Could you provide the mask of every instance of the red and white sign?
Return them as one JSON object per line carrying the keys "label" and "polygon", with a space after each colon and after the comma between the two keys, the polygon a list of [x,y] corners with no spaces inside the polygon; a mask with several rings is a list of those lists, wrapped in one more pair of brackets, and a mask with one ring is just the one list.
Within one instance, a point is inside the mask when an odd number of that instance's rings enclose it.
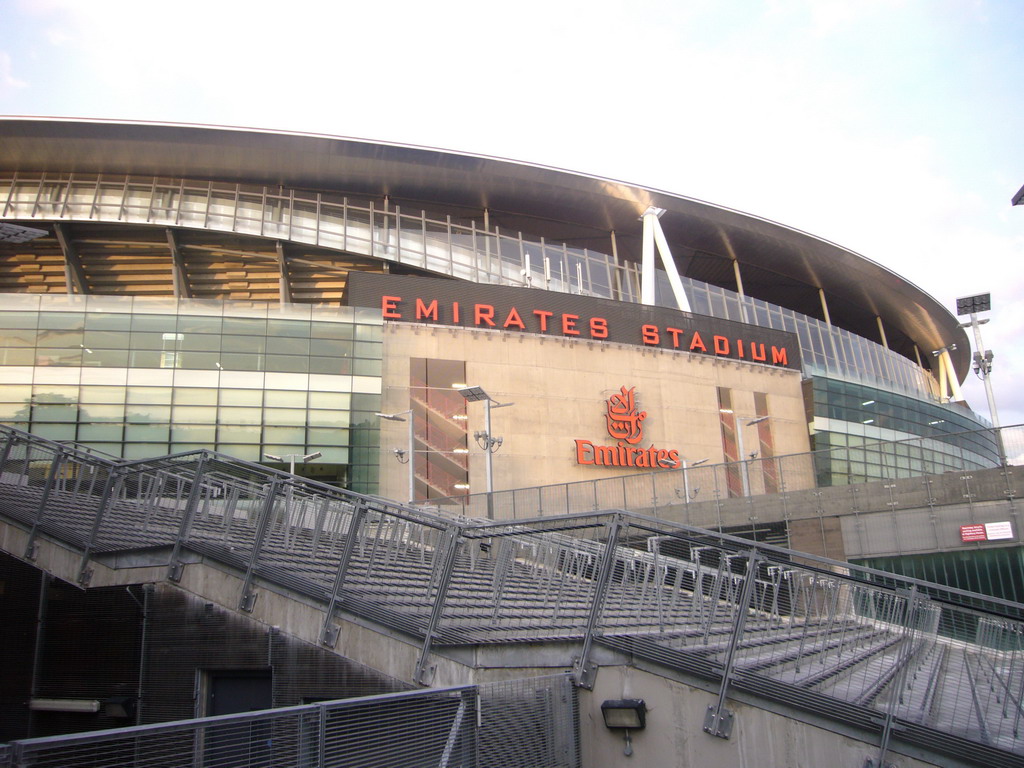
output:
{"label": "red and white sign", "polygon": [[984,541],[988,539],[984,524],[973,524],[971,525],[964,525],[960,526],[960,533],[962,542]]}
{"label": "red and white sign", "polygon": [[960,525],[961,542],[989,541],[994,540],[1004,540],[1013,538],[1012,526],[1009,521],[1003,521],[994,523],[980,524]]}

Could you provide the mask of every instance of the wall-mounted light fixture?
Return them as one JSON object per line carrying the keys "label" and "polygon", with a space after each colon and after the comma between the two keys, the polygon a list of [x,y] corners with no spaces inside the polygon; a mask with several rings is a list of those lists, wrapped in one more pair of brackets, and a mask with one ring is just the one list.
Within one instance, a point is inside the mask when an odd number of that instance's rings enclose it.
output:
{"label": "wall-mounted light fixture", "polygon": [[408,442],[407,449],[396,448],[393,452],[399,462],[409,466],[408,479],[408,495],[410,504],[415,503],[415,421],[412,408],[398,413],[388,414],[378,412],[375,415],[382,419],[397,422],[407,422],[408,426],[407,437]]}
{"label": "wall-mounted light fixture", "polygon": [[80,699],[32,698],[29,703],[29,709],[33,711],[67,712],[72,713],[96,713],[100,711],[101,701],[93,699]]}
{"label": "wall-mounted light fixture", "polygon": [[631,740],[631,731],[644,729],[646,724],[646,706],[643,699],[623,699],[621,700],[605,700],[601,706],[602,714],[607,729],[624,729],[625,745],[624,754],[629,757],[633,752]]}

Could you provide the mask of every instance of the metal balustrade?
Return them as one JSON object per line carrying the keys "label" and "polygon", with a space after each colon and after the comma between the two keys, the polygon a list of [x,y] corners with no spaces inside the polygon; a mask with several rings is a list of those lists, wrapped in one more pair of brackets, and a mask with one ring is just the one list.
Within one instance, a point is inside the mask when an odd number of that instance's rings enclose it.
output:
{"label": "metal balustrade", "polygon": [[[726,474],[740,463],[712,464],[590,480],[431,499],[424,503],[442,511],[486,518],[489,505],[497,519],[527,519],[539,516],[626,509],[704,528],[735,531],[745,528],[751,531],[768,523],[921,508],[929,508],[956,503],[1013,499],[1024,495],[1023,473],[1015,475],[1010,469],[1024,462],[1024,425],[941,436],[960,468],[936,474],[936,468],[923,463],[900,468],[895,459],[904,453],[934,448],[941,438],[935,437],[867,444],[863,446],[742,461],[751,480],[749,496],[730,497]],[[870,482],[848,485],[822,485],[817,468],[831,466],[833,462],[846,461],[856,454],[875,456],[880,475]],[[1001,446],[1006,460],[1001,468],[994,460],[959,449],[958,442],[969,442],[982,439]],[[988,469],[1002,469],[1000,482],[983,486],[973,472]],[[916,525],[915,535],[932,537],[920,546],[934,546],[935,527]],[[778,481],[779,492],[771,492],[759,479],[770,472]],[[914,551],[913,542],[905,541],[905,550]]]}
{"label": "metal balustrade", "polygon": [[499,683],[398,693],[151,725],[14,741],[0,747],[0,768],[91,768],[95,766],[144,766],[148,768],[214,768],[270,766],[277,768],[328,768],[358,765],[427,765],[454,768],[579,768],[575,691],[568,676],[562,675]]}
{"label": "metal balustrade", "polygon": [[296,591],[323,607],[323,644],[333,646],[342,612],[365,616],[406,634],[422,645],[411,679],[430,684],[435,651],[446,646],[554,640],[578,645],[575,681],[589,688],[596,673],[591,652],[596,645],[669,666],[717,685],[719,701],[709,707],[705,731],[727,737],[731,720],[726,699],[732,690],[767,698],[879,734],[883,747],[892,737],[994,766],[1019,764],[1024,751],[1021,728],[1024,681],[1024,606],[645,516],[614,511],[496,522],[447,516],[349,492],[206,451],[142,461],[114,461],[9,428],[0,428],[0,515],[30,533],[30,543],[45,535],[80,553],[79,581],[87,586],[94,568],[127,550],[159,551],[170,580],[181,579],[189,551],[223,562],[245,575],[237,609],[251,610],[261,591],[271,585]]}

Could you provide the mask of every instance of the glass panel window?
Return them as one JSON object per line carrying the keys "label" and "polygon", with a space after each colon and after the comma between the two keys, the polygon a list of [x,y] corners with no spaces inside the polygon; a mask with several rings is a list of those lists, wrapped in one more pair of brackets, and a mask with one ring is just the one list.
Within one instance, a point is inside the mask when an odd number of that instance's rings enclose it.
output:
{"label": "glass panel window", "polygon": [[197,443],[202,444],[206,447],[212,448],[215,444],[216,438],[216,427],[213,425],[185,425],[177,423],[171,428],[171,440],[175,443]]}
{"label": "glass panel window", "polygon": [[305,409],[273,408],[264,408],[264,423],[269,425],[294,426],[298,426],[305,425],[307,418]]}
{"label": "glass panel window", "polygon": [[170,422],[171,411],[170,406],[157,406],[148,405],[144,406],[127,406],[125,412],[125,420],[132,423],[141,424],[162,423],[165,425]]}
{"label": "glass panel window", "polygon": [[352,362],[350,358],[330,357],[318,357],[314,356],[309,358],[309,373],[314,374],[339,375],[347,375],[352,373]]}
{"label": "glass panel window", "polygon": [[[90,424],[86,423],[79,426],[78,431],[77,440],[81,442],[97,442],[120,443],[122,439],[124,427],[121,423],[113,424]],[[111,451],[114,446],[109,446],[103,450]]]}
{"label": "glass panel window", "polygon": [[219,397],[221,405],[240,406],[261,406],[263,399],[263,390],[255,389],[225,389],[219,389]]}
{"label": "glass panel window", "polygon": [[310,343],[308,339],[304,338],[274,337],[270,337],[267,341],[267,349],[268,353],[291,355],[308,355],[310,351]]}
{"label": "glass panel window", "polygon": [[216,421],[217,410],[215,407],[193,406],[175,406],[172,413],[173,419],[173,423],[177,424],[184,423],[197,423],[214,424]]}
{"label": "glass panel window", "polygon": [[155,405],[166,404],[170,404],[172,399],[172,387],[136,387],[132,386],[127,388],[126,393],[126,401],[130,404],[134,405],[139,404],[150,404]]}
{"label": "glass panel window", "polygon": [[263,394],[265,395],[264,402],[266,406],[278,408],[305,408],[308,395],[307,391],[273,390],[268,390]]}
{"label": "glass panel window", "polygon": [[331,392],[311,391],[309,394],[309,408],[334,408],[347,410],[350,406],[351,396],[349,392]]}
{"label": "glass panel window", "polygon": [[304,356],[297,356],[274,354],[268,354],[266,358],[266,370],[270,371],[290,373],[308,373],[309,369],[309,358]]}
{"label": "glass panel window", "polygon": [[49,329],[58,329],[84,331],[85,317],[84,313],[68,312],[41,312],[39,316],[38,327],[40,330]]}
{"label": "glass panel window", "polygon": [[169,424],[165,422],[154,424],[129,424],[125,426],[125,438],[126,442],[154,442],[159,441],[162,445],[158,448],[156,453],[149,455],[158,455],[167,451],[167,443],[169,439]]}
{"label": "glass panel window", "polygon": [[218,441],[221,443],[229,442],[242,443],[246,442],[251,443],[259,443],[261,434],[261,428],[258,424],[248,425],[222,424],[218,426]]}
{"label": "glass panel window", "polygon": [[274,450],[270,446],[289,446],[303,451],[306,443],[305,438],[305,431],[304,427],[268,426],[264,428],[264,441],[271,453],[279,453]]}
{"label": "glass panel window", "polygon": [[216,405],[218,397],[217,389],[208,388],[178,387],[174,390],[173,397],[173,401],[175,405]]}
{"label": "glass panel window", "polygon": [[223,424],[238,425],[260,424],[262,420],[262,408],[254,407],[230,407],[220,406],[218,421]]}

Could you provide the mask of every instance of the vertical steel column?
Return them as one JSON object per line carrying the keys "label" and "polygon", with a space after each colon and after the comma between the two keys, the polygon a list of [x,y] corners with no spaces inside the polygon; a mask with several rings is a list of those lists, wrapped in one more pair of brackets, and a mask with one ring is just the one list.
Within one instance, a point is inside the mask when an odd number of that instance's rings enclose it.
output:
{"label": "vertical steel column", "polygon": [[267,493],[267,498],[261,512],[240,596],[239,611],[252,612],[257,598],[257,593],[253,591],[252,587],[256,566],[268,533],[273,515],[278,486],[281,482],[279,478],[275,477],[271,480]]}
{"label": "vertical steel column", "polygon": [[167,227],[166,236],[171,256],[172,282],[175,298],[193,298],[188,278],[188,274],[184,258],[181,252],[174,230]]}
{"label": "vertical steel column", "polygon": [[724,665],[723,676],[718,699],[716,705],[709,705],[705,718],[703,729],[706,733],[725,739],[730,737],[733,724],[734,714],[724,707],[729,685],[734,673],[734,658],[736,650],[742,638],[755,585],[757,568],[762,558],[757,549],[751,549],[747,557],[747,572],[741,597],[737,607],[737,613]]}
{"label": "vertical steel column", "polygon": [[336,606],[344,600],[341,594],[343,588],[354,549],[367,509],[364,501],[358,500],[353,509],[333,586],[331,592],[330,601],[326,610],[320,640],[321,644],[331,648],[335,647],[338,637],[338,627],[332,624]]}
{"label": "vertical steel column", "polygon": [[592,603],[580,656],[574,661],[573,674],[576,686],[592,690],[596,679],[597,669],[596,665],[592,664],[589,658],[595,631],[604,607],[604,603],[614,567],[619,533],[622,526],[622,514],[615,514],[609,526],[608,537],[592,599]]}
{"label": "vertical steel column", "polygon": [[[414,674],[414,681],[423,686],[431,685],[436,670],[436,665],[427,665],[434,635],[442,615],[459,547],[461,546],[461,529],[455,526],[450,526],[445,533],[445,542],[443,558],[439,568],[436,560],[434,572],[438,575],[438,583],[429,620],[426,628],[424,641]],[[428,585],[428,600],[430,597],[430,585]],[[439,553],[434,553],[436,558]]]}

